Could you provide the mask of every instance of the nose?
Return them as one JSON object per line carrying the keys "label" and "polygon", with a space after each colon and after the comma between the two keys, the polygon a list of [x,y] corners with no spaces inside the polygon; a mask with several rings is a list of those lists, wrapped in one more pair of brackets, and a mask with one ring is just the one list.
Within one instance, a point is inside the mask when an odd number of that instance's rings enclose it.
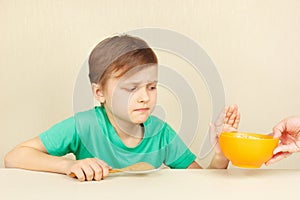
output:
{"label": "nose", "polygon": [[149,98],[149,93],[146,87],[142,87],[141,89],[140,87],[140,90],[137,95],[138,95],[137,98],[137,102],[140,103],[144,103],[149,101],[150,97]]}

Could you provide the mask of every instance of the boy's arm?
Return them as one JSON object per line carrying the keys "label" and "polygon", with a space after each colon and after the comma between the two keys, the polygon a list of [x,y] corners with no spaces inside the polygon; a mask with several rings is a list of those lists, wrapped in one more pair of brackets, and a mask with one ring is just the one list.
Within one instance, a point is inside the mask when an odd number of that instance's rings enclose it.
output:
{"label": "boy's arm", "polygon": [[[227,169],[229,162],[230,161],[221,154],[218,154],[216,153],[213,158],[210,164],[207,169]],[[189,165],[187,169],[202,169],[202,167],[195,161],[193,162]]]}
{"label": "boy's arm", "polygon": [[210,129],[211,143],[214,147],[215,151],[215,154],[208,168],[213,169],[227,169],[229,162],[229,161],[223,154],[220,147],[219,142],[219,134],[222,132],[228,132],[237,131],[238,129],[239,124],[240,120],[240,114],[236,105],[229,105],[231,106],[226,106],[220,114],[214,124],[211,124]]}
{"label": "boy's arm", "polygon": [[[220,114],[214,124],[211,124],[210,129],[211,142],[214,147],[215,150],[215,154],[209,166],[207,167],[210,169],[227,169],[229,162],[229,161],[223,154],[220,148],[218,140],[219,140],[219,134],[222,132],[226,132],[237,131],[240,120],[240,114],[236,105],[229,105],[231,106],[226,106]],[[198,166],[193,163],[187,168],[200,168],[199,164]]]}
{"label": "boy's arm", "polygon": [[19,168],[31,170],[42,171],[52,172],[66,174],[67,172],[67,166],[72,165],[74,161],[68,158],[64,157],[60,157],[49,155],[39,137],[34,138],[29,140],[17,146],[6,155],[4,161],[5,167],[10,168]]}
{"label": "boy's arm", "polygon": [[189,165],[187,169],[202,169],[202,167],[195,161],[193,162]]}
{"label": "boy's arm", "polygon": [[229,162],[229,160],[221,153],[215,153],[215,154],[209,166],[208,165],[208,169],[227,169]]}
{"label": "boy's arm", "polygon": [[96,158],[88,158],[80,160],[73,160],[65,157],[61,157],[49,155],[39,137],[36,137],[17,146],[5,156],[5,167],[10,168],[20,168],[30,170],[50,172],[57,173],[65,174],[69,174],[72,172],[76,176],[78,180],[82,181],[89,180],[101,180],[105,178],[109,173],[110,166],[109,166],[103,161]]}

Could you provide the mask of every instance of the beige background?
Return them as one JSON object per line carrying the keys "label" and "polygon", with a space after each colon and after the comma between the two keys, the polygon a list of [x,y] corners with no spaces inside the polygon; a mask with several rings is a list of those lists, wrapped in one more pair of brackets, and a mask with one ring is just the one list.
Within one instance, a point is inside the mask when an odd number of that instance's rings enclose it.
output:
{"label": "beige background", "polygon": [[[134,29],[146,27],[157,27],[169,29],[183,34],[193,39],[204,49],[214,62],[223,80],[226,96],[226,103],[239,105],[242,116],[240,130],[252,132],[269,133],[277,122],[287,116],[299,114],[300,106],[300,82],[299,78],[300,70],[300,2],[296,0],[279,1],[236,1],[232,0],[222,1],[181,1],[177,0],[171,1],[146,1],[130,0],[124,1],[92,0],[63,0],[59,1],[33,0],[22,1],[10,0],[0,0],[0,114],[1,132],[0,157],[2,161],[5,153],[19,143],[37,135],[55,123],[73,114],[72,97],[75,80],[83,63],[91,49],[97,42],[113,34],[125,32]],[[181,67],[185,64],[181,60],[157,51],[161,62],[173,65],[189,80],[195,89],[197,98],[201,99],[201,106],[204,117],[200,124],[199,133],[192,147],[193,151],[197,152],[202,135],[206,133],[211,113],[211,107],[207,91],[201,89],[203,84],[198,77],[193,77],[194,72]],[[166,106],[168,122],[176,129],[180,121],[180,110],[173,97],[162,89],[159,93],[160,97],[159,103]],[[267,168],[300,168],[300,153],[273,165]],[[199,161],[204,165],[209,161],[204,160]],[[0,167],[4,167],[1,161]]]}

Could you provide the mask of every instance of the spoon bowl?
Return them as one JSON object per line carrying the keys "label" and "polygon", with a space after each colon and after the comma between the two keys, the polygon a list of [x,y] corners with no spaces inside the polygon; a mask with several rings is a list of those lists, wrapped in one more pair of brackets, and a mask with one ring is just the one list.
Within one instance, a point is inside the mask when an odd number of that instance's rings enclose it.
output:
{"label": "spoon bowl", "polygon": [[155,168],[151,164],[144,162],[138,162],[140,163],[136,163],[132,165],[128,166],[124,168],[114,169],[110,169],[109,171],[110,173],[127,172],[140,172],[154,170]]}

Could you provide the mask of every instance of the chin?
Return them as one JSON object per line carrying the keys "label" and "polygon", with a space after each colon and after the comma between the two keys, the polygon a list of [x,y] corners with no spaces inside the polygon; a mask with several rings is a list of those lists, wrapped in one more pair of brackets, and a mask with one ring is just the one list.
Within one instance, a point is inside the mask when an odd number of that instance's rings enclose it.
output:
{"label": "chin", "polygon": [[137,114],[135,113],[130,117],[132,122],[136,124],[140,124],[143,123],[149,118],[150,114],[149,112],[145,113],[141,113],[143,114],[139,113]]}
{"label": "chin", "polygon": [[145,122],[148,118],[149,116],[145,118],[135,119],[131,121],[136,124],[141,124]]}

